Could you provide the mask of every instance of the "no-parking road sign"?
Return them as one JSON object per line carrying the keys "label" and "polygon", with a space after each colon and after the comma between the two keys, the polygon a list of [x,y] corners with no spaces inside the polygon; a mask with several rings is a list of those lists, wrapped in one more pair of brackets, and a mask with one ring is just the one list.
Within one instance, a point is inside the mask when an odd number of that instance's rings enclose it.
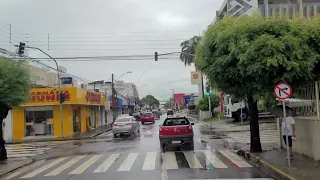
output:
{"label": "no-parking road sign", "polygon": [[274,94],[278,99],[283,100],[289,98],[292,94],[292,89],[290,85],[286,83],[282,82],[278,84],[274,87]]}

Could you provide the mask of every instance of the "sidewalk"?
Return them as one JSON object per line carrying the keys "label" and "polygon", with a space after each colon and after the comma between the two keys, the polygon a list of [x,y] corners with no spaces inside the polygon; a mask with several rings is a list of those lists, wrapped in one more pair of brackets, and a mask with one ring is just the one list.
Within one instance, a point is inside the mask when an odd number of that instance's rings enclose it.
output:
{"label": "sidewalk", "polygon": [[5,161],[0,161],[0,177],[1,177],[15,170],[24,166],[26,166],[33,163],[33,160],[31,159],[27,159],[23,160],[19,159],[9,159]]}
{"label": "sidewalk", "polygon": [[93,138],[107,131],[111,130],[111,125],[103,125],[105,126],[98,127],[98,128],[87,131],[88,132],[74,134],[73,136],[69,137],[57,138],[59,137],[43,137],[37,138],[36,136],[31,138],[18,140],[16,141],[6,141],[6,144],[15,144],[32,142],[36,142],[55,141],[60,141],[73,140],[77,140]]}
{"label": "sidewalk", "polygon": [[306,156],[297,153],[293,153],[294,158],[291,162],[291,167],[288,167],[288,163],[286,158],[286,150],[276,150],[272,151],[268,151],[260,153],[250,153],[252,160],[265,169],[274,173],[283,179],[298,180],[318,180],[320,176],[320,163]]}

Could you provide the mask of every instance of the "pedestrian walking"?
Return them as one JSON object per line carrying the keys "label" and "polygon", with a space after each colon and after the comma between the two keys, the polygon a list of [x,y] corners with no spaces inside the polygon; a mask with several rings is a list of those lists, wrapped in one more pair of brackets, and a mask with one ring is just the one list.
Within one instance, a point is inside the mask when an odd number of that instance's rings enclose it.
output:
{"label": "pedestrian walking", "polygon": [[[283,139],[286,145],[288,143],[290,155],[290,159],[293,159],[292,152],[292,143],[293,137],[294,139],[296,135],[295,132],[295,122],[294,118],[289,115],[287,111],[286,116],[287,116],[286,118],[280,117],[280,118],[282,122],[282,133]],[[286,142],[286,135],[288,135],[288,142]]]}

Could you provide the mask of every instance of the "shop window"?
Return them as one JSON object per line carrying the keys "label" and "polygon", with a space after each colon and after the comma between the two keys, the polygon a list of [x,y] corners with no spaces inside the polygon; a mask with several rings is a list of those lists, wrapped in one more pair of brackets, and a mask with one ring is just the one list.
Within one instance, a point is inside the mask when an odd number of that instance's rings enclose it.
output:
{"label": "shop window", "polygon": [[27,111],[25,112],[26,128],[26,136],[46,135],[53,135],[53,110],[36,110],[32,111],[31,109],[31,111]]}

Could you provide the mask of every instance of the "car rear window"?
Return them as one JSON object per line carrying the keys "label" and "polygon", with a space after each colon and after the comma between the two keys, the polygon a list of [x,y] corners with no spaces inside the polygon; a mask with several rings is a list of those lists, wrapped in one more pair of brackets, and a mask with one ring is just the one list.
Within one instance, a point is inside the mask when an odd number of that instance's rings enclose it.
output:
{"label": "car rear window", "polygon": [[190,123],[187,119],[183,118],[179,119],[180,118],[174,118],[170,119],[166,119],[163,124],[163,126],[170,126],[185,125],[189,125]]}
{"label": "car rear window", "polygon": [[151,113],[145,113],[141,116],[151,116],[153,114]]}
{"label": "car rear window", "polygon": [[118,118],[120,119],[116,119],[115,122],[130,122],[131,118]]}

